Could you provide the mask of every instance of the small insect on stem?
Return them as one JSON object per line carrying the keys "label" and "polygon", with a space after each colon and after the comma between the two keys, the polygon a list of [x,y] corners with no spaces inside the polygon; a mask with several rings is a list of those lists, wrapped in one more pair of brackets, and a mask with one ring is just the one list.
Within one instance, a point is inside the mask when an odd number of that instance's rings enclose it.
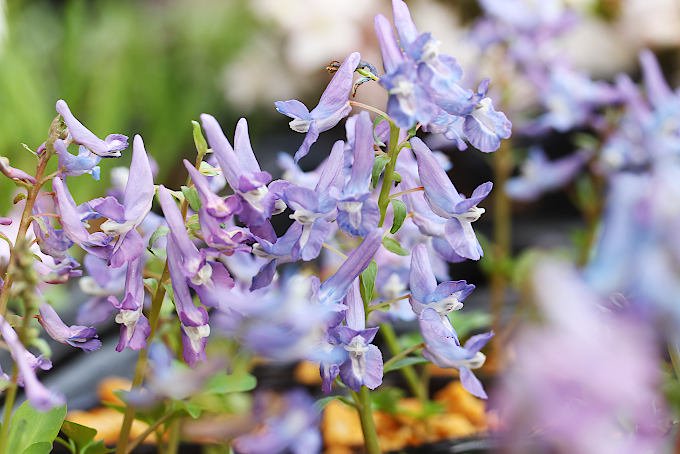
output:
{"label": "small insect on stem", "polygon": [[329,73],[333,73],[337,72],[337,71],[341,65],[341,63],[339,61],[335,60],[331,62],[325,67],[325,70]]}

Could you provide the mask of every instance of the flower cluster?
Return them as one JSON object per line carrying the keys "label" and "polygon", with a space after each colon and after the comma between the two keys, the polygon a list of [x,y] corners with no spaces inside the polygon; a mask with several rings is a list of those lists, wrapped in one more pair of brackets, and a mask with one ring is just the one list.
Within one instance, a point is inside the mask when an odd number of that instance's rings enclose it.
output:
{"label": "flower cluster", "polygon": [[[67,326],[47,302],[40,305],[38,321],[53,340],[90,352],[102,346],[92,326],[113,318],[121,328],[116,350],[152,350],[153,365],[146,388],[132,390],[130,403],[152,403],[165,398],[181,400],[196,392],[214,369],[206,351],[209,338],[220,335],[238,343],[240,353],[280,362],[308,360],[318,363],[325,393],[340,385],[356,392],[381,386],[384,371],[383,354],[375,343],[376,334],[394,317],[417,319],[424,343],[413,351],[441,367],[458,369],[464,388],[483,399],[487,395],[472,370],[482,366],[486,357],[480,352],[493,333],[474,335],[462,346],[451,320],[475,286],[449,279],[446,263],[481,259],[483,252],[472,226],[485,211],[478,205],[490,194],[492,183],[480,184],[468,198],[457,191],[447,174],[445,159],[416,136],[418,129],[443,132],[464,148],[466,141],[483,152],[493,152],[510,133],[510,123],[487,96],[488,79],[475,92],[459,86],[462,71],[454,59],[437,51],[437,42],[429,33],[418,34],[404,1],[393,0],[395,31],[383,15],[375,19],[386,74],[378,75],[375,67],[353,52],[339,66],[316,107],[310,111],[299,100],[277,101],[276,110],[292,118],[291,129],[307,134],[294,159],[286,161],[288,179],[275,179],[260,167],[251,144],[246,118],[239,119],[231,142],[214,116],[203,114],[193,130],[199,158],[193,163],[183,161],[190,178],[179,192],[154,183],[154,165],[139,134],[133,138],[130,170],[116,169],[108,195],[77,203],[69,188],[69,179],[86,174],[98,179],[105,159],[120,157],[128,138],[115,133],[101,140],[77,119],[63,100],[57,102],[58,113],[48,141],[36,151],[39,173],[34,177],[2,162],[2,173],[28,189],[26,205],[37,244],[46,259],[34,265],[46,283],[63,283],[84,273],[75,257],[84,254],[85,275],[79,281],[81,289],[91,297],[78,312],[79,325]],[[390,94],[386,113],[373,120],[367,110],[346,118],[346,140],[336,141],[318,169],[305,173],[296,165],[322,133],[352,113],[351,91],[366,81],[377,81]],[[306,429],[318,419],[303,396],[289,394],[285,406],[301,409],[293,422],[275,414],[266,417],[264,433],[240,436],[236,444],[250,452],[274,452],[256,445],[287,447],[299,436],[318,449],[318,441]],[[61,400],[38,386],[14,329],[3,320],[2,335],[11,350],[32,404],[46,410]],[[159,350],[149,344],[160,328],[170,338],[181,339],[181,345]],[[173,348],[192,369],[177,371],[171,367]],[[44,166],[53,154],[59,159],[57,173],[44,177]],[[186,391],[168,391],[168,377],[180,376]],[[326,266],[316,276],[308,272],[316,258]],[[8,278],[1,292],[6,305],[11,289]],[[281,219],[289,224],[285,232],[274,229]],[[51,179],[52,192],[39,190]],[[151,211],[156,199],[161,216]],[[19,244],[13,245],[12,257],[19,253]],[[173,306],[177,315],[161,308]]]}

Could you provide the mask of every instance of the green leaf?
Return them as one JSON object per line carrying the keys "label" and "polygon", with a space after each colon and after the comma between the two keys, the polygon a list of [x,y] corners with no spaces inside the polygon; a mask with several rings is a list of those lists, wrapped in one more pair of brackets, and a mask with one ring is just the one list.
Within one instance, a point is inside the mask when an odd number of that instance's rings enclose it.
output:
{"label": "green leaf", "polygon": [[[42,412],[32,407],[28,401],[20,405],[13,415],[10,424],[9,438],[7,449],[7,453],[23,453],[27,451],[33,454],[43,453],[48,454],[51,450],[52,443],[57,436],[66,414],[66,406],[56,407],[48,411]],[[47,449],[43,450],[44,446],[43,443],[47,445]]]}
{"label": "green leaf", "polygon": [[400,200],[396,199],[392,199],[391,202],[393,210],[393,222],[390,231],[393,234],[397,233],[397,232],[402,226],[407,214],[407,208],[404,202]]}
{"label": "green leaf", "polygon": [[89,444],[93,440],[97,433],[95,429],[82,425],[76,423],[71,421],[65,420],[61,428],[61,432],[71,440],[75,442],[76,446],[81,449]]}
{"label": "green leaf", "polygon": [[256,387],[257,381],[255,377],[246,373],[239,373],[230,375],[224,374],[220,374],[213,377],[206,383],[205,390],[206,393],[215,394],[223,394],[250,391]]}
{"label": "green leaf", "polygon": [[178,400],[180,401],[173,401],[174,411],[185,411],[191,418],[196,419],[200,417],[203,411],[202,407],[198,404],[191,402]]}
{"label": "green leaf", "polygon": [[389,372],[397,370],[412,365],[420,364],[430,362],[424,358],[420,357],[407,357],[396,361],[384,369],[383,373],[386,374]]}
{"label": "green leaf", "polygon": [[488,312],[476,311],[469,312],[463,311],[456,311],[456,314],[450,313],[449,316],[456,331],[460,339],[464,339],[465,338],[474,331],[487,328],[492,324],[492,316]]}
{"label": "green leaf", "polygon": [[48,454],[52,452],[53,444],[50,442],[40,442],[32,444],[23,451],[22,454]]}
{"label": "green leaf", "polygon": [[168,234],[169,232],[169,228],[164,225],[157,228],[152,235],[149,240],[148,245],[149,248],[152,248],[155,242],[160,238]]}
{"label": "green leaf", "polygon": [[381,410],[394,415],[398,410],[397,405],[398,401],[404,396],[404,391],[398,388],[390,387],[382,387],[376,390],[375,390],[370,393],[374,410]]}
{"label": "green leaf", "polygon": [[361,274],[360,279],[361,286],[360,287],[360,292],[362,299],[364,303],[369,304],[373,300],[374,296],[375,281],[378,269],[376,263],[373,259],[367,267]]}
{"label": "green leaf", "polygon": [[394,171],[392,173],[392,180],[395,185],[401,182],[402,178],[400,174],[398,172]]}
{"label": "green leaf", "polygon": [[389,161],[389,157],[386,155],[381,155],[376,157],[374,163],[372,171],[371,184],[374,189],[377,185],[380,177]]}
{"label": "green leaf", "polygon": [[315,403],[317,410],[322,411],[329,403],[342,397],[343,396],[337,395],[334,395],[330,396],[318,399]]}
{"label": "green leaf", "polygon": [[398,241],[393,238],[389,237],[384,237],[382,241],[383,246],[389,251],[402,256],[408,256],[409,252],[400,245]]}
{"label": "green leaf", "polygon": [[217,176],[222,174],[222,170],[218,167],[214,167],[208,163],[204,161],[201,161],[199,167],[199,172],[204,175],[207,176],[212,177]]}
{"label": "green leaf", "polygon": [[195,214],[190,216],[186,219],[185,224],[187,228],[189,233],[193,235],[194,233],[195,232],[200,231],[201,228],[198,216],[199,215]]}
{"label": "green leaf", "polygon": [[194,141],[198,155],[202,159],[208,152],[208,145],[202,133],[200,125],[197,121],[192,120],[193,136]]}
{"label": "green leaf", "polygon": [[198,212],[201,206],[201,202],[196,188],[192,187],[182,186],[181,189],[182,192],[189,205],[193,211]]}

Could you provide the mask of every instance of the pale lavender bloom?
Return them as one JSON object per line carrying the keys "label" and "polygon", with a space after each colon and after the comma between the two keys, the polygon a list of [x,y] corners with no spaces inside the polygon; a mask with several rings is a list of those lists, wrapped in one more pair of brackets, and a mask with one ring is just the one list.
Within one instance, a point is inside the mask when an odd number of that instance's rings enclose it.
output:
{"label": "pale lavender bloom", "polygon": [[358,279],[354,280],[345,298],[346,309],[346,325],[334,327],[330,334],[345,353],[343,361],[339,362],[339,374],[343,382],[351,389],[358,392],[363,385],[373,390],[382,384],[383,372],[383,361],[381,352],[376,346],[371,344],[378,331],[378,327],[366,328],[364,307],[360,293]]}
{"label": "pale lavender bloom", "polygon": [[[74,244],[66,236],[63,230],[54,228],[50,214],[56,213],[56,207],[53,198],[44,193],[40,193],[35,202],[33,209],[33,215],[36,219],[32,224],[33,231],[35,235],[37,243],[42,253],[51,257],[57,262],[64,260],[68,257],[67,251]],[[36,221],[40,218],[42,222]]]}
{"label": "pale lavender bloom", "polygon": [[337,195],[342,184],[342,174],[344,147],[344,142],[337,140],[332,149],[330,155],[324,164],[316,186],[314,190],[293,186],[287,187],[283,193],[283,199],[287,206],[294,212],[289,217],[296,222],[288,229],[300,233],[291,250],[290,254],[295,259],[300,258],[305,261],[312,260],[318,256],[322,245],[332,232],[333,226],[331,222],[336,214]]}
{"label": "pale lavender bloom", "polygon": [[101,258],[109,260],[111,254],[112,248],[111,244],[112,238],[104,233],[100,232],[90,233],[83,224],[82,217],[67,187],[60,177],[55,177],[52,181],[53,189],[56,195],[56,200],[62,226],[65,236],[89,253]]}
{"label": "pale lavender bloom", "polygon": [[19,169],[14,168],[9,165],[9,160],[5,157],[0,156],[0,172],[10,179],[20,181],[31,184],[35,184],[36,182],[35,178],[27,173]]}
{"label": "pale lavender bloom", "polygon": [[187,399],[203,390],[206,383],[217,372],[225,366],[222,361],[207,361],[190,368],[174,359],[170,350],[163,343],[153,342],[149,348],[149,357],[150,373],[147,373],[146,379],[142,388],[132,390],[123,397],[126,402],[139,407],[150,407],[164,399],[179,400]]}
{"label": "pale lavender bloom", "polygon": [[475,147],[483,152],[493,152],[499,148],[501,139],[508,139],[511,135],[511,129],[512,125],[503,112],[494,110],[493,101],[486,95],[488,88],[488,80],[481,82],[476,95],[479,100],[470,113],[466,115],[462,127],[466,140]]}
{"label": "pale lavender bloom", "polygon": [[97,324],[106,320],[117,310],[108,300],[109,295],[119,298],[125,293],[125,285],[127,265],[117,268],[108,267],[106,261],[89,254],[83,260],[87,275],[79,279],[78,283],[81,291],[91,297],[85,303],[79,306],[77,315],[76,322],[84,325]]}
{"label": "pale lavender bloom", "polygon": [[100,348],[102,344],[94,328],[77,325],[67,326],[60,318],[50,304],[43,303],[40,307],[38,320],[50,337],[58,342],[76,347],[88,352],[96,350]]}
{"label": "pale lavender bloom", "polygon": [[6,226],[11,225],[13,221],[11,218],[5,217],[0,217],[0,225]]}
{"label": "pale lavender bloom", "polygon": [[146,340],[150,333],[150,326],[148,320],[143,313],[144,299],[143,266],[143,258],[139,257],[128,264],[126,272],[125,293],[121,302],[114,296],[109,296],[108,301],[119,311],[114,320],[121,325],[119,341],[116,347],[116,351],[121,351],[127,347],[133,350],[140,350],[146,346]]}
{"label": "pale lavender bloom", "polygon": [[443,368],[455,368],[459,371],[461,383],[466,390],[475,396],[485,399],[487,395],[481,383],[471,370],[479,368],[485,363],[486,356],[480,351],[493,336],[493,331],[473,336],[466,341],[465,345],[461,346],[456,333],[448,318],[444,318],[433,308],[427,307],[421,313],[419,317],[420,330],[426,345],[422,355],[436,365]]}
{"label": "pale lavender bloom", "polygon": [[128,144],[128,137],[120,134],[113,134],[109,135],[103,140],[99,138],[75,118],[64,100],[59,100],[56,104],[56,110],[62,117],[68,129],[69,135],[72,141],[87,148],[93,153],[101,157],[108,158],[121,157],[121,151],[127,148]]}
{"label": "pale lavender bloom", "polygon": [[419,315],[427,308],[433,309],[443,318],[447,318],[449,313],[462,309],[464,299],[475,289],[475,285],[467,284],[465,280],[443,282],[438,285],[429,260],[429,254],[425,245],[421,243],[414,247],[411,258],[411,265],[409,277],[409,285],[411,292],[409,300],[414,312]]}
{"label": "pale lavender bloom", "polygon": [[64,140],[58,139],[54,142],[54,148],[58,158],[58,163],[59,173],[64,176],[76,176],[84,174],[91,174],[95,180],[99,180],[100,176],[100,168],[98,165],[101,159],[101,157],[93,153],[83,146],[79,146],[78,155],[72,155],[67,149],[67,145]]}
{"label": "pale lavender bloom", "polygon": [[[514,359],[497,392],[497,402],[512,452],[568,452],[608,454],[647,453],[665,452],[664,443],[670,421],[661,393],[660,358],[654,332],[639,313],[628,316],[606,309],[603,303],[581,279],[574,268],[568,264],[545,260],[535,267],[532,282],[537,304],[544,318],[543,323],[525,328],[514,341]],[[536,451],[527,451],[526,441],[531,436],[535,441]]]}
{"label": "pale lavender bloom", "polygon": [[111,266],[118,267],[139,257],[145,249],[143,240],[137,229],[151,209],[154,193],[154,188],[152,170],[141,136],[135,135],[133,143],[133,152],[129,175],[125,188],[122,204],[112,196],[92,200],[89,204],[92,210],[109,219],[101,225],[102,231],[111,236],[117,236],[110,258]]}
{"label": "pale lavender bloom", "polygon": [[364,112],[347,120],[348,129],[354,130],[348,136],[353,158],[349,177],[338,199],[337,208],[338,208],[337,221],[339,227],[349,234],[362,237],[379,224],[380,212],[376,201],[371,198],[370,185],[375,153],[373,147],[374,142],[372,122],[367,112]]}
{"label": "pale lavender bloom", "polygon": [[216,119],[210,115],[202,114],[201,118],[208,142],[227,182],[240,200],[238,216],[255,234],[273,240],[276,236],[268,220],[281,204],[277,203],[281,192],[286,183],[278,181],[272,182],[272,176],[267,172],[262,171],[254,155],[250,142],[246,119],[242,118],[237,125],[234,138],[234,149],[230,144]]}
{"label": "pale lavender bloom", "polygon": [[544,193],[564,186],[574,179],[592,154],[585,150],[579,150],[567,156],[553,161],[549,161],[543,150],[538,147],[532,147],[527,157],[521,166],[521,175],[508,180],[505,187],[506,192],[513,200],[528,201],[536,200]]}
{"label": "pale lavender bloom", "polygon": [[350,113],[349,99],[353,85],[353,75],[360,61],[360,53],[354,52],[347,57],[334,75],[321,97],[317,106],[310,112],[304,104],[297,100],[279,101],[275,103],[276,109],[281,113],[294,119],[289,123],[292,130],[307,134],[300,148],[295,152],[295,162],[308,154],[311,145],[315,143],[320,133],[328,130],[337,125],[339,121]]}
{"label": "pale lavender bloom", "polygon": [[190,162],[185,159],[183,162],[196,188],[200,198],[202,206],[210,216],[220,219],[230,218],[241,209],[241,201],[237,196],[233,195],[224,198],[219,196],[213,192],[207,177],[202,174]]}
{"label": "pale lavender bloom", "polygon": [[[56,406],[63,405],[65,401],[63,396],[50,391],[39,382],[35,374],[34,367],[41,367],[41,361],[25,349],[16,333],[5,319],[0,316],[0,332],[9,349],[17,367],[27,397],[32,406],[41,411],[46,411]],[[30,358],[34,359],[32,362]]]}
{"label": "pale lavender bloom", "polygon": [[466,198],[459,194],[452,183],[427,146],[419,138],[412,138],[411,143],[418,165],[418,171],[421,182],[425,189],[425,197],[435,214],[447,220],[445,227],[446,238],[456,254],[476,261],[484,254],[471,225],[484,213],[484,209],[476,206],[491,192],[492,183],[488,182],[481,185],[476,188],[470,198]]}
{"label": "pale lavender bloom", "polygon": [[290,392],[279,398],[280,402],[276,402],[277,398],[263,393],[256,395],[253,419],[262,423],[254,432],[237,437],[233,443],[237,452],[245,454],[275,454],[289,452],[296,454],[312,454],[321,452],[322,442],[318,427],[320,420],[320,411],[311,398],[304,391],[299,390]]}
{"label": "pale lavender bloom", "polygon": [[82,276],[82,270],[78,269],[80,265],[76,260],[71,257],[68,257],[62,260],[56,261],[52,265],[41,261],[34,262],[34,268],[38,273],[42,282],[53,284],[62,284],[67,282],[70,278]]}
{"label": "pale lavender bloom", "polygon": [[183,356],[185,361],[191,366],[205,359],[205,349],[210,330],[206,308],[194,304],[180,258],[180,250],[176,244],[174,238],[170,238],[167,245],[167,251],[168,263],[174,295],[175,307],[180,320],[182,332]]}

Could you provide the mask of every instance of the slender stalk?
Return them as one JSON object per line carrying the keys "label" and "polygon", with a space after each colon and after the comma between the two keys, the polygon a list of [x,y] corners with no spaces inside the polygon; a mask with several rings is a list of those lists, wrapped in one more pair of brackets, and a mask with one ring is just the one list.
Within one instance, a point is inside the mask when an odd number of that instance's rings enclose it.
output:
{"label": "slender stalk", "polygon": [[[166,261],[162,275],[157,287],[156,292],[152,299],[151,311],[149,315],[149,323],[151,328],[149,336],[147,340],[147,347],[151,343],[156,332],[162,303],[166,292],[163,284],[169,277],[169,269]],[[130,431],[136,412],[134,406],[127,405],[125,410],[123,422],[120,431],[116,451],[117,454],[126,454]],[[148,360],[148,348],[146,347],[141,350],[136,364],[135,371],[132,382],[132,388],[140,387],[143,382]]]}
{"label": "slender stalk", "polygon": [[349,101],[349,104],[354,107],[361,108],[374,113],[380,116],[381,116],[389,121],[389,117],[386,113],[381,110],[369,105],[360,102],[354,101]]}
{"label": "slender stalk", "polygon": [[390,120],[390,136],[388,154],[389,160],[385,168],[382,185],[378,200],[378,204],[380,211],[380,218],[379,227],[382,227],[384,222],[387,209],[390,199],[390,192],[393,182],[395,169],[400,148],[398,143],[399,139],[399,128]]}
{"label": "slender stalk", "polygon": [[423,342],[412,346],[406,349],[395,355],[383,364],[383,369],[388,369],[391,365],[404,358],[408,356],[408,355],[425,347],[425,343]]}
{"label": "slender stalk", "polygon": [[[162,424],[171,418],[175,414],[172,412],[168,412],[162,416],[152,424],[147,427],[144,432],[143,432],[129,444],[125,453],[129,454],[138,446]],[[160,439],[158,441],[160,444]]]}
{"label": "slender stalk", "polygon": [[[148,347],[151,343],[156,333],[160,312],[166,291],[163,283],[169,279],[169,271],[167,258],[166,258],[163,271],[155,293],[152,299],[151,311],[149,315],[150,333],[146,343],[146,347],[141,350],[138,357],[132,382],[132,388],[140,387],[143,382],[148,360]],[[130,430],[135,417],[136,410],[133,406],[127,405],[125,410],[123,422],[121,426],[116,449],[116,454],[123,454],[127,453],[126,449],[129,439]],[[185,199],[180,206],[181,213],[185,218],[188,210],[188,203]],[[194,166],[198,169],[203,157],[199,152]],[[191,181],[187,176],[187,186],[189,186]]]}
{"label": "slender stalk", "polygon": [[17,391],[17,387],[18,371],[15,365],[13,367],[11,381],[10,385],[7,390],[5,398],[5,405],[3,413],[2,425],[0,428],[0,452],[6,452],[6,447],[7,447],[10,424],[9,424],[15,402]]}
{"label": "slender stalk", "polygon": [[419,186],[419,187],[414,188],[398,192],[390,195],[389,197],[390,199],[394,199],[407,194],[421,191],[425,191],[423,186]]}
{"label": "slender stalk", "polygon": [[362,386],[358,393],[352,391],[351,393],[354,399],[356,407],[359,413],[360,421],[364,438],[365,454],[381,454],[375,423],[373,419],[372,408],[369,391],[365,386]]}
{"label": "slender stalk", "polygon": [[34,205],[41,188],[48,179],[44,177],[45,170],[51,153],[46,153],[40,160],[35,174],[36,184],[27,189],[27,195],[14,246],[11,250],[3,286],[0,292],[0,315],[5,316],[9,299],[10,290],[14,281],[13,270],[16,264],[18,258],[16,254],[24,249],[18,244],[27,240],[26,236],[32,221],[32,213]]}
{"label": "slender stalk", "polygon": [[[418,398],[422,403],[426,402],[428,398],[427,394],[418,377],[415,370],[412,366],[405,366],[401,371],[413,395]],[[380,325],[380,331],[392,355],[397,356],[401,354],[402,350],[393,327],[388,323],[384,323]]]}
{"label": "slender stalk", "polygon": [[169,437],[167,447],[167,454],[178,454],[179,445],[181,440],[181,422],[179,419],[175,419],[175,420],[171,422],[169,430]]}
{"label": "slender stalk", "polygon": [[377,304],[370,306],[366,308],[367,313],[374,312],[372,311],[379,310],[389,307],[391,305],[402,300],[410,298],[411,294],[409,292],[409,294],[401,296],[402,297],[394,298],[389,300],[383,301]]}
{"label": "slender stalk", "polygon": [[[491,272],[491,299],[492,327],[495,332],[499,332],[502,325],[502,316],[508,283],[505,264],[511,253],[511,211],[510,201],[504,189],[512,171],[512,160],[510,142],[506,140],[502,142],[499,150],[495,152],[493,158],[494,184],[497,189],[494,193],[493,205],[494,235],[494,265]],[[492,340],[492,357],[497,359],[500,352],[498,341]]]}

